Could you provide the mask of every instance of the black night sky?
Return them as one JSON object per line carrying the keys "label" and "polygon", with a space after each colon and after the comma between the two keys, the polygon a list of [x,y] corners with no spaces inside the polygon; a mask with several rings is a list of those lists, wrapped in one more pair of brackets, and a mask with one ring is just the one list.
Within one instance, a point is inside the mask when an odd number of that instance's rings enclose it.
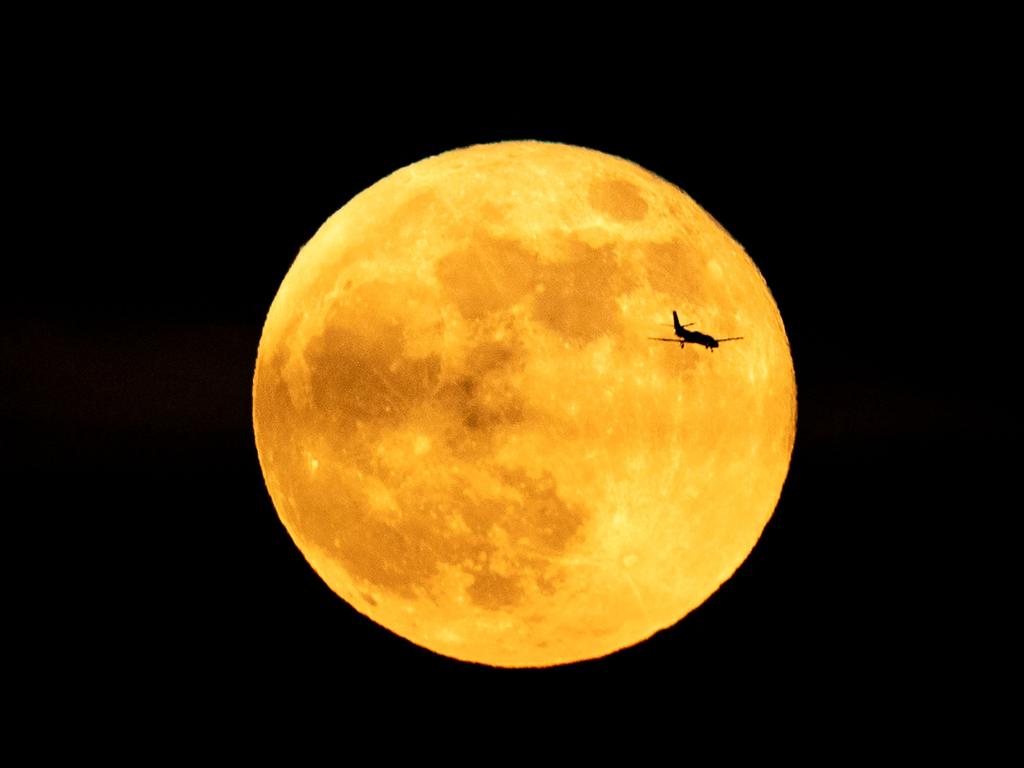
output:
{"label": "black night sky", "polygon": [[[195,87],[168,76],[146,90],[158,98],[65,83],[59,120],[40,125],[27,161],[40,163],[29,187],[28,243],[6,259],[2,344],[4,471],[20,500],[6,510],[35,531],[7,540],[23,561],[21,602],[48,631],[24,637],[50,659],[60,681],[79,689],[123,684],[131,699],[185,690],[194,701],[325,696],[329,690],[471,701],[482,695],[512,700],[557,695],[604,698],[651,690],[771,703],[779,691],[830,707],[865,695],[880,706],[941,689],[954,673],[934,676],[936,649],[983,623],[985,600],[962,578],[980,535],[995,536],[1008,509],[986,477],[1009,469],[1009,384],[993,365],[1014,329],[996,316],[1006,308],[979,279],[986,248],[953,232],[960,225],[983,233],[985,203],[935,165],[928,95],[912,102],[896,89],[870,93],[852,76],[832,80],[828,89],[749,84],[742,90],[661,98],[623,88],[566,97],[528,82],[467,99],[458,87],[361,94],[295,93],[282,85],[241,86],[230,78]],[[324,219],[361,190],[401,166],[454,147],[519,137],[576,144],[627,157],[683,188],[747,249],[773,290],[791,340],[798,385],[798,430],[791,470],[777,510],[754,553],[731,580],[681,624],[630,650],[572,667],[514,672],[466,665],[417,648],[365,619],[328,591],[281,527],[263,484],[252,435],[250,387],[262,320],[293,257]],[[956,539],[968,553],[946,549]]]}

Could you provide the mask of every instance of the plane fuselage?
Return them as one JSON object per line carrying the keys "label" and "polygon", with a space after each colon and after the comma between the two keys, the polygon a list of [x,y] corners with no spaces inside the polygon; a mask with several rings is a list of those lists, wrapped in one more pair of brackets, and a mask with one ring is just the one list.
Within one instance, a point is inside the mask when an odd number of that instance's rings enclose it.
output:
{"label": "plane fuselage", "polygon": [[676,334],[680,339],[682,343],[691,343],[698,344],[710,349],[714,348],[718,348],[719,344],[717,340],[709,335],[694,331],[689,331],[685,329],[677,329]]}
{"label": "plane fuselage", "polygon": [[677,312],[673,310],[673,321],[675,335],[680,338],[680,344],[691,343],[702,345],[709,349],[717,348],[719,345],[717,340],[713,337],[697,331],[690,331],[683,327],[678,318]]}

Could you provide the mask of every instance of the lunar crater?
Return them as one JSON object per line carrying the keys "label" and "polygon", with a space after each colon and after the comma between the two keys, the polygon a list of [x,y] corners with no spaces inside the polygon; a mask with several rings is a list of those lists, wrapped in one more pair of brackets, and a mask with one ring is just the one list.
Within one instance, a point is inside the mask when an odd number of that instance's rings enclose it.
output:
{"label": "lunar crater", "polygon": [[593,182],[589,188],[588,199],[591,206],[595,209],[607,215],[614,220],[624,222],[635,222],[644,219],[648,211],[648,205],[638,187],[628,181],[620,179],[605,180],[601,179]]}

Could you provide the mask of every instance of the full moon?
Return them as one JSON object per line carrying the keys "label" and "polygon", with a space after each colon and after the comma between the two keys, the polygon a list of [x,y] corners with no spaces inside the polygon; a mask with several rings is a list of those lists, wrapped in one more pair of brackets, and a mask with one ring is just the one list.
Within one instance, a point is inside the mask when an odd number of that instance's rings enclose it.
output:
{"label": "full moon", "polygon": [[[638,643],[689,614],[733,574],[753,548],[780,498],[796,431],[796,387],[789,345],[776,303],[755,264],[722,227],[680,189],[627,160],[583,148],[540,142],[508,142],[460,148],[404,167],[362,192],[327,220],[298,254],[270,307],[259,346],[253,388],[254,432],[265,483],[282,523],[307,560],[332,590],[365,616],[418,645],[456,659],[504,667],[549,666],[599,657]],[[672,310],[693,329],[717,338],[743,337],[714,349],[648,340],[672,335]]]}

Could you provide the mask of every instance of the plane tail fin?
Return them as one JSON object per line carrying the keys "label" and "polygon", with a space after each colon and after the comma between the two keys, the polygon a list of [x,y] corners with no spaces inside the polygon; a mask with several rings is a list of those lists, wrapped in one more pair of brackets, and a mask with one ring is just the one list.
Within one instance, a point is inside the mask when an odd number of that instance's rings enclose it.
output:
{"label": "plane tail fin", "polygon": [[673,312],[674,327],[677,335],[682,335],[682,331],[683,327],[680,323],[677,313],[674,309]]}

